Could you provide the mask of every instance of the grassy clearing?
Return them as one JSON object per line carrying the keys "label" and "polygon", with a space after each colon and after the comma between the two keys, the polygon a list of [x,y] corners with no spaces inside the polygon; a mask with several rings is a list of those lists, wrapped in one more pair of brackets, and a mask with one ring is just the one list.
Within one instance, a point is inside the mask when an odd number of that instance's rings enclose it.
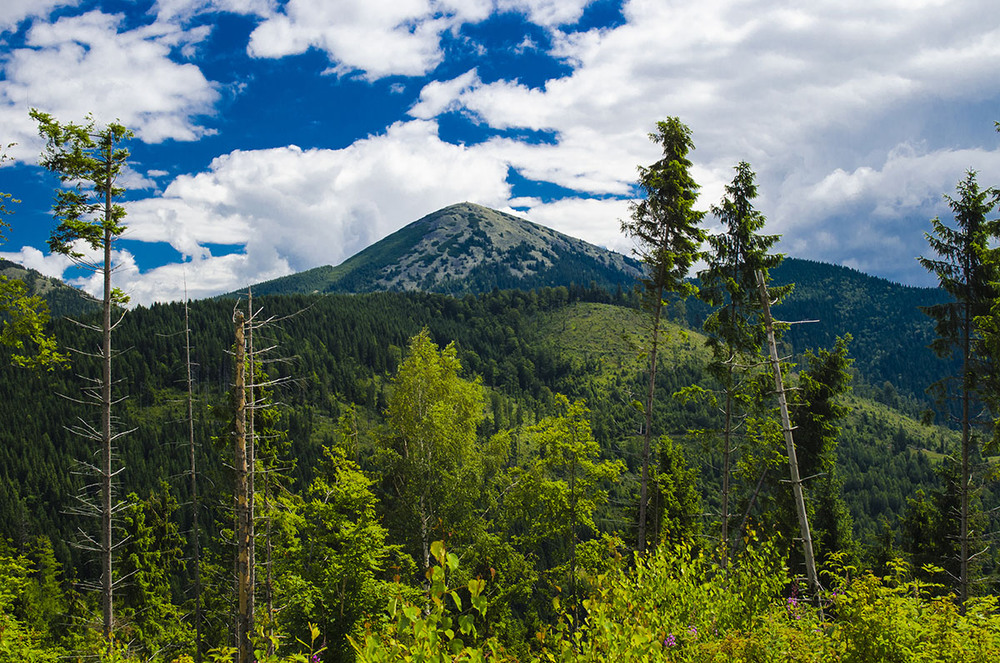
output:
{"label": "grassy clearing", "polygon": [[[605,376],[621,370],[641,370],[645,367],[647,343],[650,335],[650,323],[648,315],[642,311],[609,304],[578,302],[540,316],[538,323],[538,334],[542,343],[557,350],[575,362],[598,362],[600,375]],[[663,360],[677,361],[708,358],[703,336],[671,322],[663,324],[663,334],[666,341],[661,347]]]}

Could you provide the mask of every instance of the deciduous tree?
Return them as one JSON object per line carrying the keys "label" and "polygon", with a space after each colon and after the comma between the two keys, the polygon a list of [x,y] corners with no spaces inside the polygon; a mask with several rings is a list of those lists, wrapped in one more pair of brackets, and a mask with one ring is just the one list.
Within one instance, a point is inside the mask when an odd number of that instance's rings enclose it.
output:
{"label": "deciduous tree", "polygon": [[[0,328],[0,344],[14,350],[10,360],[16,365],[31,368],[42,368],[51,370],[68,361],[68,357],[58,352],[55,338],[44,331],[49,319],[48,308],[43,299],[36,295],[30,295],[25,284],[19,280],[0,275],[0,317],[2,321]],[[13,212],[6,204],[20,202],[7,192],[0,192],[0,243],[5,239],[2,233],[11,227],[5,218]],[[7,160],[7,156],[0,151],[0,163]]]}
{"label": "deciduous tree", "polygon": [[616,480],[623,469],[621,461],[600,460],[600,448],[593,436],[588,418],[589,412],[582,401],[571,402],[560,393],[555,399],[561,414],[547,417],[524,431],[525,443],[538,452],[525,477],[513,490],[512,500],[520,503],[530,522],[526,523],[527,539],[536,546],[545,540],[564,541],[566,554],[557,564],[567,570],[574,610],[578,609],[577,593],[576,548],[582,532],[598,533],[598,529],[594,521],[595,511],[608,500],[606,485]]}
{"label": "deciduous tree", "polygon": [[394,379],[388,401],[386,441],[400,460],[395,475],[395,489],[399,508],[411,513],[415,520],[421,561],[425,569],[431,565],[430,545],[434,530],[440,528],[451,529],[469,515],[468,505],[478,486],[477,428],[484,417],[485,402],[483,389],[478,382],[463,379],[459,374],[461,368],[454,343],[440,351],[425,328],[411,340],[407,354]]}

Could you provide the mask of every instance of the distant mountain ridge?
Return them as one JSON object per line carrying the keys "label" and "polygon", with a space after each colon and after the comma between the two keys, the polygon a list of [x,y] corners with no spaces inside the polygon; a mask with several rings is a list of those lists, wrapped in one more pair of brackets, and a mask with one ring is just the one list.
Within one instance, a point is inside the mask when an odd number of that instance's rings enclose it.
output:
{"label": "distant mountain ridge", "polygon": [[920,309],[946,301],[949,297],[942,289],[905,286],[846,267],[808,260],[788,258],[770,274],[775,285],[795,284],[791,295],[774,310],[775,317],[785,321],[819,320],[813,323],[793,324],[784,336],[797,352],[833,347],[836,337],[850,333],[853,338],[849,352],[871,385],[879,386],[885,381],[891,382],[901,393],[922,399],[926,388],[946,375],[954,374],[956,367],[952,361],[939,358],[928,348],[935,335],[933,322]]}
{"label": "distant mountain ridge", "polygon": [[576,284],[586,286],[592,283],[604,288],[630,288],[642,272],[641,262],[509,214],[467,202],[450,206],[421,218],[358,253],[338,266],[325,266],[252,286],[256,294],[360,293],[364,292],[420,290],[454,295],[491,291],[495,288],[527,290],[540,287]]}
{"label": "distant mountain ridge", "polygon": [[77,315],[98,310],[101,303],[88,294],[57,279],[46,276],[35,270],[26,268],[16,263],[0,258],[0,275],[19,280],[26,283],[29,294],[41,296],[47,303],[52,318]]}
{"label": "distant mountain ridge", "polygon": [[[338,265],[321,267],[252,286],[256,295],[351,293],[416,290],[453,295],[476,294],[499,289],[529,290],[544,287],[594,284],[608,291],[633,289],[642,273],[643,263],[515,216],[467,202],[449,206],[413,222]],[[902,394],[924,400],[924,388],[954,370],[948,361],[937,358],[927,347],[934,336],[933,324],[919,309],[945,300],[946,294],[939,289],[904,286],[846,267],[788,257],[772,274],[774,284],[796,284],[792,293],[774,312],[784,321],[819,320],[815,323],[793,325],[784,336],[794,353],[833,347],[836,337],[852,334],[851,356],[871,386],[891,381]],[[691,328],[700,329],[709,308],[695,298],[689,298],[677,311]]]}

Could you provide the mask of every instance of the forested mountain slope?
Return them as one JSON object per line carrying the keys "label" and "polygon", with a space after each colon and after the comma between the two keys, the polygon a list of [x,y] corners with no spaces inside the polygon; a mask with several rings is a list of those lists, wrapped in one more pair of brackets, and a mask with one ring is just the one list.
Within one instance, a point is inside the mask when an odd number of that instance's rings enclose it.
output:
{"label": "forested mountain slope", "polygon": [[48,305],[52,317],[58,317],[96,311],[100,305],[98,301],[86,293],[70,286],[57,279],[47,277],[34,270],[25,268],[15,263],[0,258],[0,275],[25,282],[28,288],[28,295],[40,295]]}
{"label": "forested mountain slope", "polygon": [[810,348],[831,347],[836,336],[850,333],[853,338],[851,353],[865,381],[880,388],[886,380],[908,396],[921,396],[929,385],[956,370],[953,363],[936,357],[928,346],[935,337],[933,323],[920,309],[946,301],[947,296],[941,289],[904,286],[845,267],[812,261],[787,258],[772,274],[775,284],[795,284],[792,293],[776,312],[785,321],[815,320],[819,322],[795,325],[785,335],[798,352]]}
{"label": "forested mountain slope", "polygon": [[[627,522],[637,468],[639,414],[632,405],[642,391],[640,369],[645,321],[642,313],[599,291],[552,288],[530,293],[507,291],[460,299],[426,293],[377,293],[362,295],[260,297],[254,301],[277,320],[260,338],[290,360],[268,366],[274,377],[290,377],[291,384],[277,393],[297,481],[306,481],[321,454],[321,445],[334,443],[336,421],[346,404],[357,403],[375,423],[384,411],[388,377],[397,369],[408,340],[424,326],[441,346],[455,340],[466,375],[479,377],[489,390],[487,432],[541,419],[556,410],[555,393],[584,399],[591,410],[594,433],[605,456],[624,460],[627,470],[617,488],[621,512],[605,513],[604,518]],[[67,432],[88,412],[62,395],[73,396],[80,389],[74,373],[88,373],[88,358],[76,356],[73,371],[41,376],[2,367],[0,410],[0,536],[23,540],[35,534],[50,534],[63,561],[79,560],[68,545],[79,522],[65,513],[84,480],[70,471],[76,461],[88,458],[88,442]],[[128,397],[121,414],[123,429],[136,428],[120,444],[123,492],[149,493],[163,480],[172,481],[182,502],[187,488],[178,478],[186,468],[184,406],[179,384],[184,372],[183,310],[180,304],[162,304],[129,312],[116,335],[116,345],[124,350],[116,366],[121,395]],[[873,403],[857,408],[862,417],[849,419],[850,436],[840,447],[854,469],[847,496],[860,528],[871,530],[880,516],[894,517],[917,487],[935,483],[924,447],[939,449],[948,433],[919,427],[904,415]],[[196,428],[206,473],[224,487],[228,390],[232,383],[232,300],[209,300],[192,303],[190,310],[196,387]],[[713,409],[666,399],[657,404],[656,426],[685,445],[693,464],[702,466],[702,489],[709,494],[715,481],[712,454],[685,436],[689,429],[712,426]],[[706,354],[699,334],[672,325],[659,382],[664,394],[706,382]],[[68,346],[86,346],[86,331],[60,321],[55,333]]]}
{"label": "forested mountain slope", "polygon": [[[920,403],[922,408],[930,404],[923,391],[933,383],[956,370],[955,363],[937,357],[928,347],[934,336],[933,321],[919,309],[943,302],[948,297],[941,289],[904,286],[845,267],[795,258],[785,258],[778,268],[772,270],[772,283],[776,286],[794,284],[793,291],[774,312],[778,319],[792,324],[782,336],[788,348],[798,356],[806,350],[832,347],[836,338],[849,333],[852,337],[851,353],[860,381],[881,390],[890,382],[889,400],[896,393]],[[692,328],[699,329],[709,311],[706,305],[693,297],[675,308]]]}
{"label": "forested mountain slope", "polygon": [[[495,288],[528,290],[540,287],[577,286],[632,290],[644,267],[635,260],[556,232],[523,219],[470,203],[461,203],[442,209],[414,222],[364,250],[338,266],[325,266],[253,286],[256,294],[350,293],[417,290],[457,295],[487,293]],[[887,381],[903,396],[927,404],[923,390],[955,368],[926,349],[933,336],[933,325],[919,308],[940,303],[946,296],[940,289],[908,287],[843,267],[788,257],[773,273],[774,285],[795,284],[795,288],[778,313],[785,322],[816,321],[791,327],[784,338],[795,353],[832,345],[836,338],[850,332],[854,340],[852,355],[865,382],[881,389]],[[676,313],[695,329],[700,328],[708,308],[691,298]]]}

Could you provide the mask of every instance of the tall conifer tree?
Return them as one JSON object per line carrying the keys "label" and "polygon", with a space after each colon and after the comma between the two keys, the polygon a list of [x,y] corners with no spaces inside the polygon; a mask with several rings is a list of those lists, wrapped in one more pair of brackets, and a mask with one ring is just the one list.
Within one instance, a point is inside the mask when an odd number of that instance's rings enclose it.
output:
{"label": "tall conifer tree", "polygon": [[[70,257],[80,265],[101,274],[103,282],[100,356],[102,366],[101,377],[95,381],[96,387],[83,390],[100,407],[100,428],[88,426],[81,432],[100,444],[100,465],[96,468],[101,487],[100,503],[96,505],[101,521],[98,548],[101,560],[101,588],[104,638],[111,638],[113,625],[112,516],[115,510],[112,485],[116,471],[112,466],[113,443],[122,434],[114,432],[112,416],[112,332],[117,323],[112,321],[115,306],[127,303],[127,297],[112,287],[114,241],[124,232],[125,208],[117,202],[125,192],[116,182],[126,164],[129,152],[120,145],[133,136],[122,124],[112,123],[99,129],[91,116],[84,124],[60,123],[48,114],[33,109],[30,116],[38,122],[40,135],[48,141],[40,162],[42,166],[58,175],[64,186],[57,190],[53,211],[58,224],[49,240],[50,250]],[[90,249],[90,254],[85,253],[84,245]]]}
{"label": "tall conifer tree", "polygon": [[621,231],[637,241],[636,254],[647,264],[647,275],[643,282],[645,290],[645,304],[652,314],[648,384],[646,396],[638,522],[637,550],[642,554],[646,546],[646,514],[649,491],[652,414],[657,366],[657,356],[664,300],[666,293],[678,293],[683,297],[694,292],[694,287],[685,280],[692,264],[698,259],[704,232],[699,225],[705,213],[694,209],[699,187],[689,172],[692,164],[687,155],[694,147],[690,129],[674,116],[658,122],[656,131],[649,138],[663,148],[663,157],[648,167],[639,166],[639,185],[643,198],[631,204],[631,219],[621,222]]}
{"label": "tall conifer tree", "polygon": [[[723,427],[721,433],[723,454],[720,541],[723,547],[722,557],[725,561],[729,537],[731,480],[735,439],[743,420],[747,404],[745,394],[749,377],[762,362],[761,354],[765,339],[762,317],[762,306],[758,292],[758,272],[767,277],[768,271],[781,263],[782,255],[767,253],[780,237],[776,235],[761,235],[766,219],[753,205],[757,195],[755,175],[748,162],[740,162],[735,168],[736,173],[732,182],[726,186],[724,199],[711,210],[723,225],[723,231],[708,237],[708,267],[699,274],[702,284],[698,295],[715,309],[703,324],[713,358],[709,371],[722,387]],[[771,289],[772,296],[783,297],[788,288]]]}
{"label": "tall conifer tree", "polygon": [[[996,206],[996,190],[979,188],[975,171],[970,170],[957,186],[958,197],[944,196],[954,214],[955,227],[948,226],[938,218],[932,220],[932,233],[924,233],[935,257],[919,257],[920,264],[937,277],[941,287],[952,297],[952,301],[924,308],[924,312],[934,320],[937,337],[930,347],[940,356],[950,356],[957,352],[962,363],[958,380],[959,420],[962,428],[959,485],[960,514],[959,527],[959,597],[963,607],[969,596],[971,581],[969,567],[971,557],[970,544],[974,534],[970,530],[970,485],[972,478],[970,455],[975,443],[972,428],[975,406],[987,355],[975,322],[976,318],[989,315],[990,308],[998,298],[996,249],[991,246],[1000,234],[1000,221],[986,219]],[[949,397],[955,380],[951,378],[938,383],[932,387],[942,399]]]}

